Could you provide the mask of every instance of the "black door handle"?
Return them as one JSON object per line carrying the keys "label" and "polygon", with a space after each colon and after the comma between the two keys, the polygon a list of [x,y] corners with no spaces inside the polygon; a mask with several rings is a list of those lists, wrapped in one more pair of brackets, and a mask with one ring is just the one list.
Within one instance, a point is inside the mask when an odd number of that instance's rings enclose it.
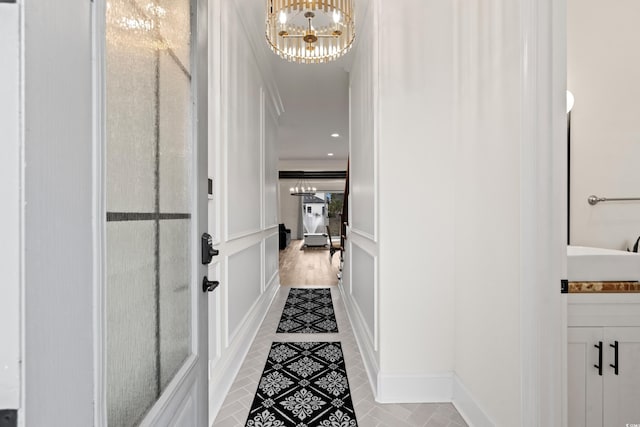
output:
{"label": "black door handle", "polygon": [[202,285],[203,292],[211,292],[216,289],[219,285],[219,281],[209,281],[207,276],[204,276],[203,280]]}
{"label": "black door handle", "polygon": [[610,347],[614,348],[614,364],[610,364],[609,366],[615,369],[614,370],[615,375],[619,375],[618,364],[619,366],[618,359],[618,341],[614,341],[614,344],[610,344]]}
{"label": "black door handle", "polygon": [[603,354],[602,341],[599,341],[599,343],[594,345],[595,348],[598,348],[598,359],[599,361],[597,365],[593,366],[598,369],[598,372],[601,377],[602,375],[602,366]]}

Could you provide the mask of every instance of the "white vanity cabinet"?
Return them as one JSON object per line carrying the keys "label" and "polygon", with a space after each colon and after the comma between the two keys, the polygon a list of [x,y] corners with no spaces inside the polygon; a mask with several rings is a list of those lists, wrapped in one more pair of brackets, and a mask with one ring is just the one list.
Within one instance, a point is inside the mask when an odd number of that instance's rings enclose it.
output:
{"label": "white vanity cabinet", "polygon": [[613,427],[640,424],[640,294],[571,294],[569,298],[568,318],[569,322],[568,337],[568,414],[570,427]]}

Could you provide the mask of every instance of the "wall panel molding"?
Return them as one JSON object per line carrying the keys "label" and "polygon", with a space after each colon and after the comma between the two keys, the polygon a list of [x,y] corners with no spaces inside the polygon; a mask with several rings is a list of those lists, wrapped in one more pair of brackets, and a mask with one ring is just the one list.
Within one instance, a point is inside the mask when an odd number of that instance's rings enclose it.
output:
{"label": "wall panel molding", "polygon": [[249,0],[234,0],[233,3],[242,26],[243,33],[246,35],[251,47],[256,64],[265,81],[269,95],[270,103],[274,109],[275,114],[278,116],[284,112],[284,106],[278,88],[275,77],[269,65],[270,63],[268,56],[271,53],[266,46],[264,36],[264,10],[260,7],[256,7],[256,3]]}
{"label": "wall panel molding", "polygon": [[263,133],[262,129],[264,112],[263,91],[263,78],[250,45],[249,34],[242,31],[241,18],[238,14],[233,2],[223,3],[222,68],[223,92],[224,103],[222,120],[223,132],[222,147],[224,160],[223,165],[224,204],[225,213],[224,226],[225,240],[234,239],[262,229],[263,163]]}
{"label": "wall panel molding", "polygon": [[262,239],[256,243],[230,255],[226,259],[226,285],[225,292],[227,296],[227,342],[232,342],[242,327],[252,315],[253,310],[262,292],[262,268]]}
{"label": "wall panel molding", "polygon": [[238,331],[236,340],[232,341],[214,367],[210,368],[209,391],[209,424],[212,424],[223,403],[224,399],[220,396],[226,396],[230,389],[236,376],[240,369],[242,364],[279,288],[277,282],[272,282],[253,307],[252,311]]}
{"label": "wall panel molding", "polygon": [[377,254],[377,241],[375,236],[352,226],[349,230],[350,237],[361,247],[369,253],[373,255]]}
{"label": "wall panel molding", "polygon": [[355,338],[363,360],[366,373],[373,391],[374,396],[377,396],[378,385],[379,363],[378,361],[379,355],[375,349],[369,333],[366,329],[365,324],[356,310],[354,300],[349,292],[342,283],[339,287],[345,306],[349,320],[352,326]]}
{"label": "wall panel molding", "polygon": [[350,119],[349,139],[350,165],[350,215],[349,222],[352,228],[358,229],[367,236],[373,236],[373,240],[377,240],[378,229],[379,175],[378,159],[379,143],[379,84],[377,28],[377,1],[373,1],[365,18],[362,22],[359,38],[359,47],[355,54],[350,75],[349,89]]}
{"label": "wall panel molding", "polygon": [[378,257],[370,253],[361,247],[355,242],[351,242],[350,249],[352,263],[350,271],[351,294],[350,295],[354,313],[356,314],[362,324],[362,330],[373,348],[376,352],[378,348],[379,317],[379,312],[377,304],[378,300]]}

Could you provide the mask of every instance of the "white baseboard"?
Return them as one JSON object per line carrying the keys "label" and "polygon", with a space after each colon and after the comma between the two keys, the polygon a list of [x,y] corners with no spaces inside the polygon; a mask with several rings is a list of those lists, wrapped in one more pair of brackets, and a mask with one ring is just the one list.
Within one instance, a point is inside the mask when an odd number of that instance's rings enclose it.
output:
{"label": "white baseboard", "polygon": [[381,403],[420,403],[443,402],[452,402],[453,388],[452,373],[448,373],[424,375],[393,375],[385,374],[381,372],[378,376],[378,393],[375,399]]}
{"label": "white baseboard", "polygon": [[454,374],[453,377],[453,398],[452,402],[458,411],[470,427],[492,427],[496,426],[466,388],[458,376]]}
{"label": "white baseboard", "polygon": [[344,286],[340,283],[339,287],[343,303],[344,303],[349,320],[353,329],[354,335],[364,363],[365,370],[367,374],[374,396],[377,396],[379,365],[377,361],[377,356],[367,328],[364,323],[356,306],[350,295],[345,292]]}
{"label": "white baseboard", "polygon": [[461,415],[470,427],[494,427],[495,425],[469,392],[455,373],[447,372],[441,374],[423,375],[388,375],[381,372],[377,360],[377,356],[370,338],[370,334],[361,317],[356,304],[347,293],[342,283],[339,288],[364,364],[376,401],[382,403],[407,403],[452,402]]}
{"label": "white baseboard", "polygon": [[279,275],[275,274],[265,291],[260,297],[243,323],[239,328],[232,341],[222,354],[215,366],[210,372],[209,391],[209,424],[213,423],[232,385],[253,342],[279,288]]}

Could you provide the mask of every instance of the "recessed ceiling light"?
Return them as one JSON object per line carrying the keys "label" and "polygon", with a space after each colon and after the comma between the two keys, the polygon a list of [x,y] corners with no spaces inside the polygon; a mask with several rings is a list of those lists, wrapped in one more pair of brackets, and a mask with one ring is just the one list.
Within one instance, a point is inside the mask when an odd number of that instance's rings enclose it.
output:
{"label": "recessed ceiling light", "polygon": [[337,133],[333,133],[332,135],[331,133],[331,137],[336,138],[340,137],[341,136]]}
{"label": "recessed ceiling light", "polygon": [[328,156],[334,156],[334,153],[328,153]]}

